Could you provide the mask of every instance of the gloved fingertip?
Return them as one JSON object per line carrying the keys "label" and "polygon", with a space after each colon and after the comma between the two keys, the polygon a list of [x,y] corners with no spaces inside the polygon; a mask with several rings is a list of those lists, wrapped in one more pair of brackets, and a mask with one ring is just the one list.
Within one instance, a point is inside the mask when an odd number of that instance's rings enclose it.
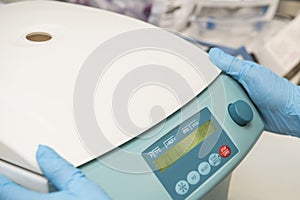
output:
{"label": "gloved fingertip", "polygon": [[57,188],[61,190],[68,186],[67,184],[72,180],[79,177],[79,178],[83,176],[83,175],[80,170],[76,168],[62,157],[53,149],[47,146],[43,145],[39,145],[38,148],[36,156],[39,165],[41,170],[46,178]]}
{"label": "gloved fingertip", "polygon": [[38,154],[42,154],[43,152],[48,150],[49,147],[45,145],[39,144],[38,147],[38,151],[37,152]]}
{"label": "gloved fingertip", "polygon": [[209,55],[212,62],[216,64],[216,62],[224,53],[221,49],[214,47],[215,48],[211,48],[209,52]]}
{"label": "gloved fingertip", "polygon": [[36,155],[36,158],[42,171],[44,171],[44,169],[48,168],[49,162],[55,160],[59,160],[63,159],[58,155],[58,153],[48,146],[44,145],[39,145],[38,148]]}
{"label": "gloved fingertip", "polygon": [[209,52],[209,57],[212,62],[220,69],[223,71],[227,72],[229,71],[228,67],[229,67],[232,61],[233,57],[230,55],[225,53],[225,52],[218,48],[211,48]]}
{"label": "gloved fingertip", "polygon": [[222,54],[224,54],[224,52],[220,49],[216,47],[214,47],[210,49],[209,54],[209,55],[216,56],[214,55],[218,56]]}
{"label": "gloved fingertip", "polygon": [[37,160],[46,159],[50,157],[57,156],[58,156],[56,152],[51,148],[48,146],[39,144],[41,145],[38,146],[37,155],[36,153]]}

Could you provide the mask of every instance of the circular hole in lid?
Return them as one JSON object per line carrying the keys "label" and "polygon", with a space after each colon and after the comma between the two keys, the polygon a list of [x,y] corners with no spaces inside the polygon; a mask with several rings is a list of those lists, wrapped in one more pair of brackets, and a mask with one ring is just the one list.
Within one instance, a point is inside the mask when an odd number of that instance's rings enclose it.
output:
{"label": "circular hole in lid", "polygon": [[49,33],[41,32],[33,32],[31,33],[30,33],[26,35],[26,39],[33,42],[43,42],[48,41],[52,39],[52,37]]}

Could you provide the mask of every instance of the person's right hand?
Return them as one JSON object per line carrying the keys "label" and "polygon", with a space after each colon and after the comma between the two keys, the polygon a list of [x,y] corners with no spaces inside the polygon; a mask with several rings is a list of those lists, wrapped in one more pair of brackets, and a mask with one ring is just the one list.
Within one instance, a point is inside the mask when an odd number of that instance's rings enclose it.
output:
{"label": "person's right hand", "polygon": [[258,109],[264,122],[265,130],[277,133],[284,134],[300,137],[300,87],[277,75],[268,69],[256,63],[248,61],[240,60],[216,48],[212,48],[209,53],[211,61],[218,67],[226,73],[230,75],[240,83],[241,83]]}

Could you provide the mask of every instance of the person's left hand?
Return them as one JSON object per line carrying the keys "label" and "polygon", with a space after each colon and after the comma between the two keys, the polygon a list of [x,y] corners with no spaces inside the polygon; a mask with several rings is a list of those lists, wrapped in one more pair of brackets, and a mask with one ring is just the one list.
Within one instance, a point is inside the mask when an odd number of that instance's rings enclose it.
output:
{"label": "person's left hand", "polygon": [[18,185],[10,180],[4,176],[0,175],[0,199],[3,200],[106,200],[110,199],[106,193],[95,183],[87,178],[81,171],[73,166],[65,160],[58,155],[54,150],[46,146],[40,145],[37,152],[37,160],[42,171],[45,177],[57,188],[58,192],[46,193],[40,193],[32,191]]}

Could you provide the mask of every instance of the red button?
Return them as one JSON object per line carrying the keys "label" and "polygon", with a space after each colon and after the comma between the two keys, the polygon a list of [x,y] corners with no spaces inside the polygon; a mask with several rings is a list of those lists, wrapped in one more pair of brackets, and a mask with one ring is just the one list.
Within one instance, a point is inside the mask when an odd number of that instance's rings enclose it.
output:
{"label": "red button", "polygon": [[220,156],[224,158],[228,158],[226,157],[230,156],[231,152],[230,147],[226,145],[224,145],[220,147],[219,152]]}

